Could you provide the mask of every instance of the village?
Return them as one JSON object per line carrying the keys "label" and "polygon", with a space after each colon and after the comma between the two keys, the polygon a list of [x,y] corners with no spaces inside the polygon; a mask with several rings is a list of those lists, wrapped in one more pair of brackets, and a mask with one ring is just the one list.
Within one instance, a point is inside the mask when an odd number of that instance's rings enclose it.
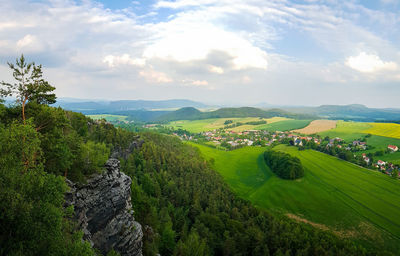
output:
{"label": "village", "polygon": [[[272,146],[279,144],[286,144],[298,147],[299,150],[306,149],[312,149],[338,157],[366,168],[377,170],[387,175],[400,177],[398,166],[390,162],[379,159],[380,154],[368,153],[360,153],[366,151],[370,148],[364,138],[348,142],[338,137],[332,138],[326,137],[322,139],[320,135],[308,136],[303,136],[299,134],[295,134],[289,131],[277,131],[255,130],[236,131],[229,129],[220,128],[210,131],[193,134],[180,129],[173,132],[173,135],[178,136],[181,140],[194,142],[223,150],[232,150],[247,146],[255,146],[257,147]],[[388,145],[384,154],[388,154],[396,152],[399,150],[398,146],[392,145]]]}

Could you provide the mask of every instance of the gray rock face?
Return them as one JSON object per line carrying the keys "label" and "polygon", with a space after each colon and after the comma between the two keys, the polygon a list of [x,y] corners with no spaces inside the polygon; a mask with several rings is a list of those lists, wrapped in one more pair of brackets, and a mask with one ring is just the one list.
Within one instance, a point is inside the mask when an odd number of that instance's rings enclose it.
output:
{"label": "gray rock face", "polygon": [[89,179],[85,185],[80,185],[67,181],[71,189],[66,195],[66,206],[73,205],[75,210],[75,216],[78,222],[80,228],[84,233],[84,239],[88,241],[105,255],[109,250],[113,249],[118,252],[123,256],[142,255],[142,239],[143,235],[141,225],[134,220],[130,194],[131,178],[120,171],[120,161],[111,157],[106,164],[106,172],[96,175]]}

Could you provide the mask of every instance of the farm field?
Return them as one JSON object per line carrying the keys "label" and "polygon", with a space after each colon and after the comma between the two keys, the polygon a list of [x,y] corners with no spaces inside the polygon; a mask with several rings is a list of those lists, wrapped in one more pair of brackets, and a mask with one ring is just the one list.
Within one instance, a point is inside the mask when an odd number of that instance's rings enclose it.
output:
{"label": "farm field", "polygon": [[332,129],[336,128],[336,122],[338,121],[332,120],[314,120],[307,126],[301,129],[293,130],[293,132],[295,132],[303,134],[316,134],[316,133]]}
{"label": "farm field", "polygon": [[371,126],[372,127],[364,131],[366,133],[382,136],[400,139],[400,124],[390,123],[370,123]]}
{"label": "farm field", "polygon": [[382,156],[375,156],[374,159],[382,160],[386,162],[390,162],[394,164],[400,165],[400,152],[396,152],[392,153],[386,154]]}
{"label": "farm field", "polygon": [[[395,145],[399,147],[400,147],[400,139],[393,138],[380,136],[372,135],[370,136],[372,137],[367,138],[366,141],[368,145],[373,147],[373,148],[368,150],[357,152],[360,153],[367,153],[379,151],[381,150],[386,151],[388,145]],[[398,154],[393,154],[396,155]]]}
{"label": "farm field", "polygon": [[[212,119],[192,120],[182,120],[170,122],[168,125],[173,127],[176,129],[180,128],[191,132],[196,133],[208,131],[221,128],[225,126],[224,122],[227,120],[231,120],[235,123],[239,122],[244,123],[254,121],[258,121],[265,120],[268,124],[272,124],[276,122],[279,122],[287,120],[292,120],[287,118],[281,117],[276,117],[265,119],[266,118],[250,117],[245,118],[216,118]],[[260,125],[244,125],[228,129],[238,132],[245,130],[257,129],[258,127],[265,126],[265,124]]]}
{"label": "farm field", "polygon": [[89,115],[87,116],[95,120],[104,119],[110,122],[119,121],[124,121],[129,117],[120,115],[102,114],[98,114],[100,115]]}
{"label": "farm field", "polygon": [[255,147],[247,147],[232,151],[222,151],[205,146],[192,144],[199,148],[204,157],[212,162],[214,169],[218,171],[237,194],[258,206],[280,214],[285,214],[299,221],[305,222],[322,229],[329,229],[340,236],[353,238],[362,241],[367,244],[372,241],[376,244],[395,251],[400,249],[400,194],[400,182],[380,173],[362,168],[322,153],[310,150],[299,151],[294,147],[279,145],[275,149],[286,152],[294,156],[299,157],[305,169],[305,175],[302,179],[294,181],[280,179],[270,171],[264,162],[262,154],[265,148]]}
{"label": "farm field", "polygon": [[369,123],[341,121],[338,121],[336,127],[336,128],[327,131],[319,132],[318,134],[322,137],[328,136],[332,138],[337,137],[339,137],[349,142],[360,138],[366,135],[367,134],[363,132],[371,127]]}
{"label": "farm field", "polygon": [[278,131],[288,131],[296,129],[300,129],[305,127],[310,124],[311,120],[287,120],[283,121],[276,122],[272,123],[269,123],[262,125],[256,127],[257,130]]}

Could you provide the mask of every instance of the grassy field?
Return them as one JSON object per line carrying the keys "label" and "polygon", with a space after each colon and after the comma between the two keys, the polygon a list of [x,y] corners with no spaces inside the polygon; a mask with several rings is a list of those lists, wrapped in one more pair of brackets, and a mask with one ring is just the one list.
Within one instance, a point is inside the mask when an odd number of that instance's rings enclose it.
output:
{"label": "grassy field", "polygon": [[304,178],[294,181],[280,179],[271,172],[264,162],[262,155],[264,148],[248,147],[232,151],[222,151],[199,145],[192,144],[199,148],[206,159],[213,159],[214,167],[238,195],[249,200],[258,206],[279,214],[285,214],[299,221],[305,222],[322,229],[328,229],[343,237],[348,237],[362,241],[367,244],[372,242],[393,250],[400,250],[400,182],[380,173],[365,169],[319,152],[309,150],[299,151],[295,148],[281,145],[275,148],[299,157],[305,169],[305,174]]}
{"label": "grassy field", "polygon": [[388,137],[400,139],[400,124],[388,123],[370,123],[370,124],[372,127],[364,131],[365,133],[369,133],[375,135],[383,136]]}
{"label": "grassy field", "polygon": [[[375,152],[381,150],[382,150],[386,151],[388,145],[395,145],[399,147],[400,147],[400,139],[393,138],[387,137],[385,137],[373,135],[366,140],[366,141],[368,145],[373,147],[372,149],[366,150],[359,153],[364,153]],[[393,154],[396,155],[398,154]]]}
{"label": "grassy field", "polygon": [[332,137],[330,138],[339,137],[350,142],[354,140],[358,139],[366,135],[367,134],[363,132],[371,127],[372,126],[368,123],[356,122],[338,121],[336,127],[336,128],[326,131],[325,131],[317,133],[323,137],[326,136]]}
{"label": "grassy field", "polygon": [[[275,117],[267,119],[261,119],[257,117],[248,117],[246,118],[217,118],[213,119],[193,120],[194,121],[188,120],[183,120],[170,122],[168,125],[173,127],[176,129],[180,128],[191,132],[196,133],[222,128],[226,125],[223,123],[227,120],[231,120],[235,123],[239,122],[244,123],[254,121],[258,121],[265,120],[268,124],[272,124],[276,122],[280,122],[286,120],[292,120],[287,118],[281,117]],[[246,130],[256,129],[265,125],[244,125],[237,127],[229,129],[229,130],[233,130],[238,132]]]}
{"label": "grassy field", "polygon": [[102,119],[104,119],[110,122],[119,121],[125,121],[127,118],[127,116],[117,115],[105,114],[102,114],[98,115],[89,115],[87,116],[95,120]]}
{"label": "grassy field", "polygon": [[324,132],[322,131],[330,130],[336,128],[336,122],[338,121],[330,120],[314,120],[307,126],[301,129],[294,130],[293,132],[295,132],[303,134],[315,134],[319,132]]}
{"label": "grassy field", "polygon": [[284,120],[286,121],[281,121],[272,123],[268,123],[264,125],[257,126],[256,129],[258,130],[277,131],[288,131],[296,129],[300,129],[305,127],[309,125],[311,121],[312,120]]}

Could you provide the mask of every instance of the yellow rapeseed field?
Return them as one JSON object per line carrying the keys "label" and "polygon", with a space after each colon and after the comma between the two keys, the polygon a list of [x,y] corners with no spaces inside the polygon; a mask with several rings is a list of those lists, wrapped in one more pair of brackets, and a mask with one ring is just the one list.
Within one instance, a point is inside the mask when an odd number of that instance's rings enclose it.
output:
{"label": "yellow rapeseed field", "polygon": [[363,131],[363,133],[368,133],[374,135],[389,137],[396,138],[400,139],[400,124],[390,123],[370,123],[371,126],[373,126],[369,129]]}

